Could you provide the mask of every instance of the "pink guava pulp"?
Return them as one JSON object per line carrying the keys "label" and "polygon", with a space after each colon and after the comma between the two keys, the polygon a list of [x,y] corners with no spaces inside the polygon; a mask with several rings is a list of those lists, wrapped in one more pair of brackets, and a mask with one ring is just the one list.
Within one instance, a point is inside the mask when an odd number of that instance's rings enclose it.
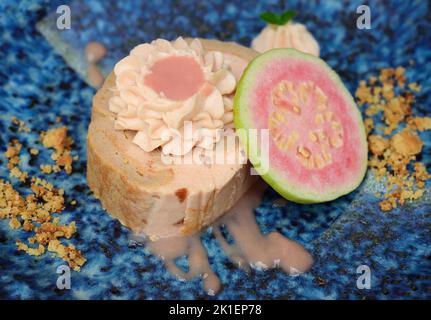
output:
{"label": "pink guava pulp", "polygon": [[[269,145],[270,167],[293,185],[299,185],[308,190],[316,192],[322,191],[326,192],[347,185],[353,181],[357,181],[364,163],[363,144],[360,133],[363,128],[359,126],[355,106],[348,99],[335,80],[328,75],[328,71],[321,65],[310,61],[290,58],[286,59],[280,58],[265,65],[257,76],[257,80],[252,89],[253,95],[251,99],[252,123],[258,129],[268,128],[268,117],[275,107],[272,102],[272,89],[284,79],[294,83],[310,81],[320,88],[328,99],[328,109],[333,112],[341,123],[343,130],[343,143],[341,147],[331,150],[332,162],[321,169],[316,168],[310,169],[305,167],[294,154],[278,148],[273,139],[269,139]],[[300,139],[304,139],[313,127],[312,121],[314,114],[311,108],[303,108],[297,122],[287,123],[300,133]]]}

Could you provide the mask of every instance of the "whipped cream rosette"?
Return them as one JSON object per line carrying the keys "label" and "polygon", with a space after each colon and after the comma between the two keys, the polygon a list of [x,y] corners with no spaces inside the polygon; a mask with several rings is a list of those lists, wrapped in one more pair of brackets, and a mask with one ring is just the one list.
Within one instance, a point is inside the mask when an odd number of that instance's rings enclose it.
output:
{"label": "whipped cream rosette", "polygon": [[233,127],[233,93],[236,87],[236,78],[225,63],[224,56],[221,52],[206,52],[199,40],[195,39],[189,45],[182,37],[172,42],[159,39],[152,42],[139,45],[132,50],[129,55],[117,63],[114,69],[116,80],[114,95],[109,102],[110,111],[116,113],[115,129],[138,131],[132,141],[145,151],[150,152],[161,146],[163,154],[184,155],[194,147],[199,147],[205,149],[212,149],[221,138],[223,129]]}
{"label": "whipped cream rosette", "polygon": [[302,52],[311,54],[318,57],[320,52],[319,44],[303,24],[290,22],[280,26],[271,24],[267,25],[252,42],[252,48],[257,51],[262,53],[268,50],[276,48],[293,48]]}

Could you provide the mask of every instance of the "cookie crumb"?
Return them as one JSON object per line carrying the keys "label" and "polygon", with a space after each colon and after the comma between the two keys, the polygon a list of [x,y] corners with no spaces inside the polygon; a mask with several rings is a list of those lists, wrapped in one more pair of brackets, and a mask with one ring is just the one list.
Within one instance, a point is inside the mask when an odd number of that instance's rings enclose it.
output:
{"label": "cookie crumb", "polygon": [[71,145],[73,144],[73,140],[67,135],[67,127],[63,126],[62,127],[49,129],[48,131],[41,133],[40,137],[44,147],[54,149],[54,153],[51,155],[51,159],[55,161],[59,169],[64,168],[67,174],[72,174],[72,165],[73,159],[71,155]]}
{"label": "cookie crumb", "polygon": [[415,92],[420,92],[421,90],[421,86],[419,85],[415,82],[411,83],[408,85],[409,89]]}
{"label": "cookie crumb", "polygon": [[393,136],[391,140],[391,144],[396,152],[397,152],[403,156],[410,156],[415,155],[421,152],[423,144],[422,140],[420,139],[418,135],[411,131],[406,129],[404,129]]}
{"label": "cookie crumb", "polygon": [[22,226],[21,225],[20,221],[16,218],[15,217],[10,220],[9,225],[12,229],[18,229]]}
{"label": "cookie crumb", "polygon": [[39,244],[37,248],[31,248],[26,244],[18,240],[17,242],[16,240],[16,244],[18,248],[18,250],[26,252],[28,255],[35,256],[39,256],[45,253],[45,248],[43,245]]}
{"label": "cookie crumb", "polygon": [[369,135],[368,140],[369,144],[369,148],[373,155],[382,155],[384,152],[389,146],[389,141],[381,136],[379,135]]}
{"label": "cookie crumb", "polygon": [[427,130],[431,130],[431,117],[414,117],[410,119],[409,118],[408,125],[412,130],[424,131]]}
{"label": "cookie crumb", "polygon": [[30,128],[27,127],[24,121],[20,120],[15,116],[14,115],[11,119],[12,124],[13,124],[18,127],[18,132],[27,132],[27,133],[31,131]]}
{"label": "cookie crumb", "polygon": [[30,150],[30,154],[35,156],[39,154],[39,150],[35,148],[31,148]]}
{"label": "cookie crumb", "polygon": [[47,164],[44,164],[40,165],[40,167],[41,172],[42,172],[46,174],[51,174],[53,171],[53,167],[51,165]]}

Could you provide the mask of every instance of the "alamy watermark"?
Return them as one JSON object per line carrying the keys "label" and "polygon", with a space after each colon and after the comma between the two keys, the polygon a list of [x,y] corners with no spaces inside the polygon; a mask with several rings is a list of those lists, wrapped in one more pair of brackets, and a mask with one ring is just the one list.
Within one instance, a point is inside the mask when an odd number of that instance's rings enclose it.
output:
{"label": "alamy watermark", "polygon": [[361,5],[357,7],[356,12],[359,16],[356,21],[356,27],[360,30],[367,29],[371,29],[371,10],[369,6],[365,5]]}
{"label": "alamy watermark", "polygon": [[356,273],[361,275],[357,278],[356,284],[357,288],[361,290],[366,289],[370,289],[371,287],[371,270],[369,266],[367,265],[361,265],[357,267],[356,272]]}
{"label": "alamy watermark", "polygon": [[[184,129],[180,132],[174,129],[169,129],[167,133],[161,135],[171,144],[170,153],[161,153],[161,160],[163,164],[170,165],[189,165],[194,164],[198,165],[227,164],[246,164],[248,159],[251,159],[255,169],[261,174],[267,173],[269,169],[269,129],[244,129],[228,130],[218,129],[219,140],[210,148],[202,148],[194,147],[194,139],[195,135],[204,136],[207,129],[199,128],[194,131],[192,121],[184,121]],[[244,150],[241,145],[239,139],[248,142],[249,150]],[[251,170],[252,176],[257,174],[255,170]],[[185,153],[184,150],[191,150]]]}
{"label": "alamy watermark", "polygon": [[67,5],[61,5],[57,7],[56,13],[59,15],[56,22],[57,29],[62,30],[66,30],[71,29],[71,10],[69,6]]}
{"label": "alamy watermark", "polygon": [[56,282],[56,285],[59,290],[70,290],[71,288],[71,271],[69,266],[65,265],[61,265],[57,268],[56,273],[59,274],[59,275]]}

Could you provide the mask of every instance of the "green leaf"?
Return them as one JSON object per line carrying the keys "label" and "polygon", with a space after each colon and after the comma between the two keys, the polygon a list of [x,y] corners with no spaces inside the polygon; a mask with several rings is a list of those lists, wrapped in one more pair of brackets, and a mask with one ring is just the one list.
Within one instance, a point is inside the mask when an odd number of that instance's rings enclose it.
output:
{"label": "green leaf", "polygon": [[284,12],[281,17],[281,21],[283,25],[290,21],[291,19],[295,17],[297,13],[293,10],[288,10]]}
{"label": "green leaf", "polygon": [[270,12],[265,12],[260,15],[260,17],[261,19],[268,23],[273,24],[279,25],[281,17],[278,15],[274,13]]}
{"label": "green leaf", "polygon": [[270,24],[279,25],[281,26],[285,24],[291,20],[292,18],[296,16],[296,12],[293,10],[286,10],[281,16],[275,13],[271,12],[263,12],[260,16],[261,19],[266,22]]}

